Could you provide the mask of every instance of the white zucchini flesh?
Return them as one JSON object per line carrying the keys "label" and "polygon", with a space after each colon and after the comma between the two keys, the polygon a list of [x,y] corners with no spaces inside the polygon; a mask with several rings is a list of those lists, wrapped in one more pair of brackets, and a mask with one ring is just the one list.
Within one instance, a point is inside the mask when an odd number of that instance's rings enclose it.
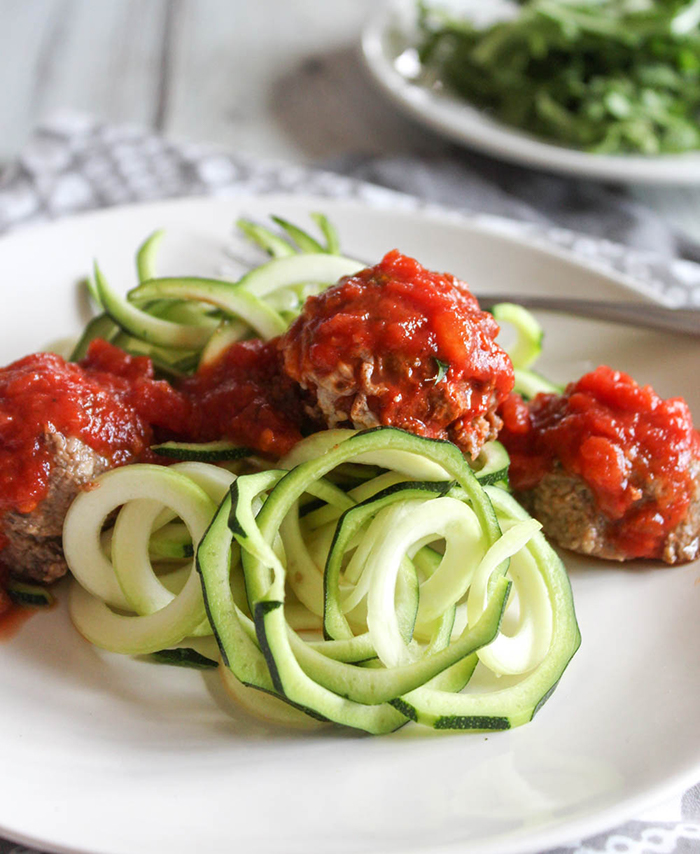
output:
{"label": "white zucchini flesh", "polygon": [[85,589],[111,606],[128,610],[129,603],[117,579],[111,561],[102,553],[101,534],[105,521],[112,511],[131,501],[145,499],[172,501],[172,495],[178,496],[175,500],[182,510],[187,503],[187,510],[196,506],[202,518],[206,512],[211,513],[212,502],[202,490],[182,475],[160,466],[145,465],[118,468],[101,475],[95,482],[94,489],[79,493],[69,509],[64,522],[63,535],[63,548],[67,563],[73,575]]}
{"label": "white zucchini flesh", "polygon": [[[131,609],[142,615],[151,614],[165,607],[175,598],[168,587],[163,584],[153,569],[150,557],[150,542],[153,529],[161,526],[163,519],[173,515],[183,520],[195,549],[207,529],[215,508],[227,493],[235,476],[223,469],[196,462],[179,463],[166,470],[169,474],[159,478],[152,473],[143,484],[143,492],[153,494],[155,499],[142,498],[124,503],[114,526],[111,549],[112,567]],[[132,478],[127,469],[119,469],[120,476],[109,481],[116,492],[115,501],[119,501],[120,485],[126,484]],[[172,472],[187,476],[179,484],[176,490],[172,489]],[[188,481],[200,488],[210,500],[204,502],[190,487]],[[194,561],[190,561],[190,573],[194,568]]]}
{"label": "white zucchini flesh", "polygon": [[[473,621],[478,619],[487,600],[487,589],[491,574],[506,553],[510,558],[508,577],[513,583],[510,597],[499,634],[490,644],[477,652],[479,659],[493,672],[499,675],[516,675],[530,671],[544,659],[551,642],[553,618],[553,609],[548,594],[547,588],[537,564],[532,555],[525,547],[534,534],[541,529],[541,524],[535,520],[509,521],[501,523],[505,530],[504,536],[486,555],[474,574],[467,606],[468,620]],[[517,605],[519,612],[516,620],[506,633],[504,626],[508,621],[508,611]]]}
{"label": "white zucchini flesh", "polygon": [[[505,729],[522,725],[530,721],[555,688],[581,642],[569,580],[562,562],[539,530],[528,541],[525,548],[532,558],[546,588],[552,616],[550,641],[543,657],[536,666],[521,675],[520,679],[486,692],[453,694],[431,683],[401,697],[400,708],[414,720],[437,729]],[[529,514],[510,495],[500,488],[486,486],[485,490],[504,525],[530,520]],[[478,651],[483,653],[487,646]]]}
{"label": "white zucchini flesh", "polygon": [[446,549],[444,557],[435,573],[421,585],[417,619],[421,623],[435,620],[461,599],[469,587],[472,575],[484,552],[484,540],[477,518],[469,506],[455,499],[444,497],[427,501],[407,501],[381,511],[375,518],[375,525],[382,530],[382,536],[376,538],[367,559],[365,572],[369,575],[368,604],[368,627],[377,654],[388,668],[408,663],[415,658],[402,640],[397,621],[394,603],[397,578],[402,558],[409,553],[412,545],[420,543],[427,537],[445,539]]}
{"label": "white zucchini flesh", "polygon": [[79,632],[94,645],[106,650],[123,654],[138,655],[148,654],[177,644],[184,638],[195,633],[206,619],[206,613],[201,595],[201,586],[196,574],[190,573],[187,581],[181,592],[165,607],[155,613],[144,616],[119,614],[112,610],[100,599],[92,595],[76,581],[72,582],[69,599],[69,609],[72,621]]}
{"label": "white zucchini flesh", "polygon": [[[416,481],[439,481],[448,480],[449,476],[443,467],[419,454],[402,451],[383,450],[379,452],[371,452],[360,455],[354,459],[355,463],[373,466],[391,470],[395,476],[402,475]],[[302,440],[281,461],[280,466],[288,469],[319,456],[331,450],[341,442],[357,434],[358,430],[347,428],[336,428],[317,433]],[[493,483],[504,479],[509,461],[506,449],[499,443],[495,441],[485,444],[473,467],[476,478],[485,483]]]}
{"label": "white zucchini flesh", "polygon": [[240,279],[237,285],[258,297],[264,297],[280,289],[311,282],[316,282],[329,285],[334,284],[344,277],[353,275],[364,269],[366,265],[342,256],[323,254],[312,254],[310,255],[296,255],[272,260],[252,270]]}
{"label": "white zucchini flesh", "polygon": [[[353,458],[353,462],[362,464],[375,465],[388,469],[417,481],[440,481],[449,479],[447,472],[438,464],[417,454],[398,450],[384,450],[360,454]],[[357,430],[346,428],[337,428],[316,433],[298,443],[281,461],[281,467],[290,469],[330,451],[343,441],[359,433]]]}
{"label": "white zucchini flesh", "polygon": [[[150,555],[151,534],[175,517],[182,519],[195,548],[206,532],[219,500],[227,493],[234,476],[225,470],[199,463],[182,463],[170,468],[141,464],[115,469],[97,479],[95,488],[78,496],[69,510],[64,527],[64,553],[77,583],[71,595],[71,615],[79,631],[97,645],[116,652],[142,654],[156,651],[180,642],[186,636],[212,633],[206,617],[199,577],[191,560],[187,568],[178,571],[179,581],[174,591],[171,577],[161,579],[154,570]],[[102,550],[102,526],[113,510],[121,507],[111,535],[111,561]],[[136,612],[132,615],[116,613],[111,608]]]}
{"label": "white zucchini flesh", "polygon": [[241,707],[252,716],[267,723],[297,729],[313,731],[328,725],[326,722],[313,718],[304,712],[292,706],[274,694],[264,690],[246,685],[223,663],[219,668],[224,687],[236,704]]}

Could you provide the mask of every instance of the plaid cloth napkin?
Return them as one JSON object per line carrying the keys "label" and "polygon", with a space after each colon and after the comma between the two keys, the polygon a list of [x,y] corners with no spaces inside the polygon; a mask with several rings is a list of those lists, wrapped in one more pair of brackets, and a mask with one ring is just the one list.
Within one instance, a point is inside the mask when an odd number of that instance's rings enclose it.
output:
{"label": "plaid cloth napkin", "polygon": [[[565,249],[591,264],[635,278],[640,290],[674,305],[700,305],[700,247],[674,232],[654,214],[614,190],[536,173],[465,154],[431,162],[405,157],[372,159],[348,157],[326,165],[325,170],[262,162],[199,145],[175,143],[138,128],[105,125],[85,116],[63,115],[40,128],[18,160],[5,169],[0,185],[0,233],[25,223],[35,223],[105,206],[185,196],[290,193],[362,200],[374,206],[415,209],[447,205],[509,233],[527,237],[529,241]],[[670,801],[611,831],[546,852],[557,854],[700,854],[700,784]],[[24,847],[0,838],[0,854],[37,854]]]}

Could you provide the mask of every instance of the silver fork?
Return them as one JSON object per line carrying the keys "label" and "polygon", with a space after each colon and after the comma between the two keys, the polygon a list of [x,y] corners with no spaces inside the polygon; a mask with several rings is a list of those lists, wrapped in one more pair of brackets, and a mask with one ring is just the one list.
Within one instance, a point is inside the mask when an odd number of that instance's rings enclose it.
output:
{"label": "silver fork", "polygon": [[700,337],[700,309],[678,309],[661,306],[651,303],[627,302],[613,302],[563,297],[535,296],[504,294],[482,294],[477,297],[482,308],[487,308],[501,302],[512,302],[529,309],[549,311],[661,331],[673,332],[679,334]]}

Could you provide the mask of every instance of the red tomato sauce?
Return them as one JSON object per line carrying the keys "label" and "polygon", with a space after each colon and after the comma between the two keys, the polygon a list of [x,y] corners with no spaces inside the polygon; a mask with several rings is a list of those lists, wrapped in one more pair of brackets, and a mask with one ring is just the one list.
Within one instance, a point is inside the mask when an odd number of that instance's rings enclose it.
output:
{"label": "red tomato sauce", "polygon": [[[435,438],[447,438],[446,427],[457,419],[467,424],[494,409],[513,387],[513,369],[508,355],[494,342],[499,327],[490,315],[482,311],[467,285],[450,275],[432,272],[394,249],[376,266],[363,270],[319,295],[307,299],[301,316],[281,339],[287,373],[307,388],[331,375],[366,393],[368,407],[378,423],[402,427]],[[343,399],[341,392],[336,408],[350,412],[352,399]],[[447,374],[440,378],[438,360],[447,366]]]}
{"label": "red tomato sauce", "polygon": [[640,386],[627,374],[602,366],[569,385],[563,395],[540,394],[526,405],[518,395],[511,395],[501,408],[504,427],[499,437],[511,455],[510,482],[516,491],[533,489],[558,462],[567,473],[581,477],[593,492],[599,511],[612,522],[612,538],[617,548],[628,557],[661,558],[665,537],[684,519],[695,490],[693,477],[689,470],[691,461],[700,457],[700,435],[694,430],[688,406],[682,398],[661,399],[650,386]]}
{"label": "red tomato sauce", "polygon": [[31,512],[46,495],[51,471],[51,455],[42,437],[48,432],[58,432],[77,438],[117,466],[145,457],[155,429],[161,427],[169,433],[182,429],[189,421],[191,404],[166,382],[155,380],[150,360],[144,357],[132,357],[110,344],[99,340],[92,343],[86,358],[79,364],[68,363],[57,355],[46,353],[30,355],[0,370],[0,514],[12,509],[25,514]]}
{"label": "red tomato sauce", "polygon": [[292,381],[281,373],[276,341],[251,340],[234,344],[213,364],[202,369],[197,374],[182,381],[179,388],[193,405],[193,415],[188,437],[192,441],[209,441],[226,438],[275,457],[283,456],[303,437],[301,432],[305,418],[298,388]]}

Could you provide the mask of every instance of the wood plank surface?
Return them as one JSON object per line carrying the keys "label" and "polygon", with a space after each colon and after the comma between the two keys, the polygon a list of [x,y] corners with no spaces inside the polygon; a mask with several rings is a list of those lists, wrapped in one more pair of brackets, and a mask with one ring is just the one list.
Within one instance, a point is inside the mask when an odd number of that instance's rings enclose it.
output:
{"label": "wood plank surface", "polygon": [[166,129],[176,137],[211,140],[229,147],[261,155],[308,161],[322,159],[350,151],[375,153],[443,146],[442,140],[398,116],[378,93],[362,68],[357,47],[363,22],[375,3],[370,0],[335,0],[325,3],[314,0],[232,3],[227,0],[176,0],[177,20],[173,29],[172,74]]}
{"label": "wood plank surface", "polygon": [[[95,114],[111,122],[132,122],[182,139],[209,143],[253,154],[299,162],[318,162],[343,154],[441,153],[447,145],[440,137],[397,114],[371,82],[359,58],[359,36],[364,21],[378,0],[0,0],[0,122],[0,162],[10,160],[20,151],[33,126],[56,110],[65,109]],[[700,189],[632,186],[628,192],[696,239],[700,241]]]}
{"label": "wood plank surface", "polygon": [[0,137],[0,158],[8,159],[19,150],[31,129],[43,117],[59,109],[72,109],[96,114],[115,122],[132,122],[152,126],[158,103],[163,32],[169,0],[36,0],[0,0],[0,81],[12,83],[1,88],[0,98],[3,133]]}

